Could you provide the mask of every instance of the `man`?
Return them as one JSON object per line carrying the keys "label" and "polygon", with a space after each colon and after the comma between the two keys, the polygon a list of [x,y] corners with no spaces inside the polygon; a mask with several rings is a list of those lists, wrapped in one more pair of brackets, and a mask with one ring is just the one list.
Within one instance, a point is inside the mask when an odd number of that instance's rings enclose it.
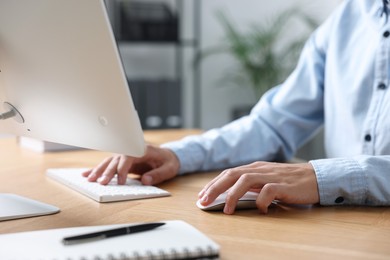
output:
{"label": "man", "polygon": [[[384,0],[345,0],[340,6],[313,34],[306,43],[296,68],[283,84],[268,91],[253,109],[249,115],[220,128],[211,130],[202,135],[190,137],[158,147],[148,146],[146,155],[139,159],[123,156],[112,156],[93,169],[83,174],[90,180],[106,184],[116,173],[122,184],[128,172],[140,173],[143,184],[152,185],[170,179],[182,173],[215,169],[227,169],[205,186],[199,195],[202,205],[208,205],[220,194],[228,190],[224,213],[233,214],[237,201],[248,189],[260,192],[256,202],[260,211],[265,213],[273,200],[295,204],[348,205],[390,205],[390,114],[389,76],[390,72],[390,23],[388,19],[388,3]],[[298,164],[274,163],[264,161],[285,161],[290,159],[296,150],[318,131],[323,126],[325,130],[325,148],[328,159],[316,160]]]}

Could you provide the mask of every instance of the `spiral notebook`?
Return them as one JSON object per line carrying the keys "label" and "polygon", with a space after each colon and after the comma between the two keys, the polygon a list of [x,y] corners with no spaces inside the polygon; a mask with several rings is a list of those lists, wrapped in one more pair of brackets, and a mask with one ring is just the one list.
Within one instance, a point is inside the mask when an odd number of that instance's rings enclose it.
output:
{"label": "spiral notebook", "polygon": [[131,225],[131,224],[66,228],[35,231],[7,234],[0,235],[0,259],[19,260],[33,260],[37,259],[42,260],[79,260],[128,259],[195,259],[204,258],[211,259],[219,257],[219,245],[197,229],[191,225],[181,220],[172,220],[170,221],[164,221],[166,224],[158,228],[149,231],[114,237],[97,241],[71,245],[64,245],[61,240],[67,236],[71,236],[104,230],[118,227]]}

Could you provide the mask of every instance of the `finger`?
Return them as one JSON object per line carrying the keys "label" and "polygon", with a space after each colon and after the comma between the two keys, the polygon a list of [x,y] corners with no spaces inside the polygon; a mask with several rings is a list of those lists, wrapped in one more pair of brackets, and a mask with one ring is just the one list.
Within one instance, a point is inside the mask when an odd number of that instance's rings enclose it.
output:
{"label": "finger", "polygon": [[126,183],[127,177],[130,169],[132,165],[134,160],[130,157],[123,155],[121,155],[120,158],[119,162],[117,166],[117,171],[116,169],[118,180],[118,184],[122,185]]}
{"label": "finger", "polygon": [[202,199],[210,189],[213,186],[221,180],[221,179],[226,178],[228,178],[225,176],[231,174],[230,171],[234,170],[232,169],[227,169],[223,171],[216,177],[204,186],[204,187],[198,194],[198,198],[201,199]]}
{"label": "finger", "polygon": [[103,185],[107,185],[110,182],[117,172],[118,164],[119,164],[120,156],[117,156],[113,158],[104,170],[100,177],[96,181]]}
{"label": "finger", "polygon": [[172,168],[167,165],[163,165],[163,166],[156,168],[153,169],[149,171],[142,175],[141,180],[141,182],[145,185],[153,185],[157,184],[174,177],[178,174],[170,169]]}
{"label": "finger", "polygon": [[229,174],[231,173],[229,172],[233,170],[236,171],[240,171],[241,173],[250,172],[258,172],[259,170],[258,166],[259,167],[269,164],[270,163],[260,161],[249,164],[230,169],[226,169],[206,185],[205,186],[198,194],[198,198],[199,198],[203,197],[205,193],[208,189],[222,178],[223,178],[227,177],[224,175]]}
{"label": "finger", "polygon": [[213,179],[203,187],[203,188],[198,194],[198,198],[200,199],[204,196],[206,191],[208,190],[210,186],[214,184],[220,177],[223,173],[223,172],[221,173],[216,177]]}
{"label": "finger", "polygon": [[255,173],[244,173],[246,174],[242,174],[236,182],[229,190],[226,197],[224,211],[225,214],[233,214],[235,210],[237,204],[240,198],[254,186],[258,187],[263,185],[261,176]]}
{"label": "finger", "polygon": [[[199,198],[203,197],[206,191],[213,185],[227,174],[228,174],[231,169],[227,169],[218,174],[218,176],[213,179],[203,187],[203,188],[198,194],[198,198]],[[236,168],[235,169],[245,168],[245,166],[241,166]]]}
{"label": "finger", "polygon": [[234,169],[230,169],[226,170],[220,174],[222,176],[219,176],[214,180],[206,186],[202,196],[200,198],[200,203],[205,206],[207,205],[216,199],[219,195],[227,190],[232,186],[233,186],[243,172],[244,171],[240,168],[232,168]]}
{"label": "finger", "polygon": [[104,170],[109,164],[113,158],[114,157],[108,157],[103,160],[103,161],[90,171],[89,175],[84,177],[87,177],[87,180],[91,182],[95,182],[101,175],[104,171]]}
{"label": "finger", "polygon": [[260,211],[261,212],[265,214],[268,212],[268,208],[272,203],[275,199],[279,199],[282,197],[283,185],[272,183],[271,183],[264,185],[264,186],[261,190],[258,197],[257,196],[256,203],[257,207]]}
{"label": "finger", "polygon": [[84,177],[88,177],[91,173],[93,169],[92,168],[87,170],[86,170],[81,173],[82,176]]}

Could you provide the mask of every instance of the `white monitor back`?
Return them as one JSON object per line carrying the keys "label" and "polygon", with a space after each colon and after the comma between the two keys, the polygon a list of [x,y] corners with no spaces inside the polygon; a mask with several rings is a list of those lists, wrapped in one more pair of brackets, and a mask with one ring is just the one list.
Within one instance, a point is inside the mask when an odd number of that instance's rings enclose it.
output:
{"label": "white monitor back", "polygon": [[43,140],[94,149],[136,156],[141,156],[144,152],[144,139],[138,116],[133,104],[112,30],[103,0],[0,0],[0,114],[8,109],[3,107],[4,101],[12,104],[22,115],[25,123],[21,123],[14,119],[0,120],[0,132],[9,133],[20,136],[28,136]]}

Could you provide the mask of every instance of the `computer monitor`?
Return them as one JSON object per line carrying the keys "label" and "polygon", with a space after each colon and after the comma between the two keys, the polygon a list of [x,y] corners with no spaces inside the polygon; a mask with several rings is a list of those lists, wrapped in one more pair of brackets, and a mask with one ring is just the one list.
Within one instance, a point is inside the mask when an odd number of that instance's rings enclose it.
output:
{"label": "computer monitor", "polygon": [[[19,136],[26,136],[52,142],[134,156],[142,156],[145,148],[144,138],[138,116],[132,101],[127,81],[106,9],[104,0],[0,0],[0,115],[0,132],[9,133]],[[4,213],[4,201],[0,199],[0,214]]]}

